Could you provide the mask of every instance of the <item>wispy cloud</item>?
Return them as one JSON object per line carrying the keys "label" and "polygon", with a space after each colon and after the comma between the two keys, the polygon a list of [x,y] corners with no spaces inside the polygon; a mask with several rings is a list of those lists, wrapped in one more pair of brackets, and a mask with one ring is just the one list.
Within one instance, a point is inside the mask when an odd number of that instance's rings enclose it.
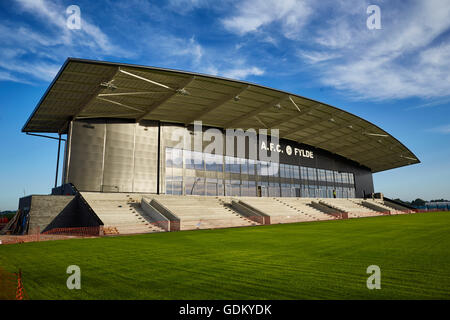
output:
{"label": "wispy cloud", "polygon": [[0,40],[2,47],[0,54],[0,71],[2,75],[1,80],[29,83],[34,80],[40,80],[49,81],[55,76],[63,61],[69,56],[81,54],[91,56],[94,52],[97,56],[113,54],[126,55],[127,51],[113,44],[108,36],[97,26],[92,23],[87,15],[82,12],[82,26],[80,30],[71,30],[66,27],[66,7],[59,1],[52,2],[44,0],[15,0],[15,3],[11,3],[20,14],[26,17],[30,17],[39,23],[39,29],[32,24],[22,21],[11,21],[3,20],[0,24]]}
{"label": "wispy cloud", "polygon": [[432,101],[420,104],[407,107],[405,110],[410,110],[428,108],[435,107],[437,106],[450,105],[450,98],[443,98],[445,99],[432,100]]}
{"label": "wispy cloud", "polygon": [[91,23],[86,15],[82,14],[82,26],[80,30],[74,31],[67,28],[66,7],[58,2],[52,2],[44,0],[15,0],[26,13],[35,15],[36,17],[40,18],[40,21],[57,28],[57,31],[53,36],[57,35],[57,39],[62,40],[65,45],[71,45],[75,43],[82,43],[88,46],[95,47],[105,53],[111,53],[120,49],[112,44],[106,34],[97,26]]}
{"label": "wispy cloud", "polygon": [[426,131],[433,132],[443,134],[450,134],[450,124],[446,125],[431,128]]}
{"label": "wispy cloud", "polygon": [[[352,20],[356,20],[353,14],[341,12],[336,25],[327,29],[318,29],[314,38],[315,42],[325,57],[339,55],[343,59],[333,60],[326,64],[319,64],[320,80],[325,84],[347,92],[357,98],[368,99],[398,99],[412,97],[430,98],[448,96],[450,92],[450,48],[449,43],[445,41],[445,33],[450,29],[450,5],[447,1],[439,0],[416,1],[404,6],[395,7],[386,2],[381,5],[381,12],[383,18],[383,30],[367,30],[363,19],[356,27]],[[322,60],[321,55],[317,56],[311,51],[302,54],[304,60],[310,63],[315,63]]]}
{"label": "wispy cloud", "polygon": [[450,42],[449,38],[450,22],[450,3],[445,0],[411,1],[399,3],[387,2],[380,2],[382,25],[382,30],[369,30],[366,26],[366,9],[372,3],[368,1],[342,1],[326,0],[318,2],[286,0],[287,1],[243,1],[234,3],[234,11],[221,20],[226,29],[241,36],[254,35],[262,42],[268,32],[274,44],[282,41],[290,47],[297,47],[296,55],[300,60],[317,68],[315,74],[321,83],[335,88],[356,99],[400,99],[413,97],[428,98],[438,98],[450,95]]}
{"label": "wispy cloud", "polygon": [[313,64],[326,61],[340,57],[339,54],[332,53],[326,52],[315,51],[311,51],[297,50],[297,55],[308,62]]}
{"label": "wispy cloud", "polygon": [[312,11],[308,1],[304,0],[287,0],[283,1],[275,0],[246,0],[235,3],[235,13],[223,19],[222,22],[225,28],[233,32],[243,35],[252,32],[260,31],[263,28],[273,23],[277,23],[280,26],[285,37],[293,39],[298,38],[301,32],[301,28],[307,21]]}
{"label": "wispy cloud", "polygon": [[264,70],[261,69],[257,67],[252,67],[248,68],[238,68],[226,70],[224,70],[218,73],[224,76],[224,77],[236,79],[245,79],[250,76],[254,75],[259,76],[264,74]]}

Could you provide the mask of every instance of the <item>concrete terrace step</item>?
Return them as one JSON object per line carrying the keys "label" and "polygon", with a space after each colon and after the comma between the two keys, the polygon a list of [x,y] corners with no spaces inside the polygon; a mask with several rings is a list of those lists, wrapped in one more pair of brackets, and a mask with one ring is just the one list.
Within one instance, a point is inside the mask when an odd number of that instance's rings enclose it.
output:
{"label": "concrete terrace step", "polygon": [[[103,221],[105,226],[115,230],[120,234],[129,233],[160,232],[165,230],[155,225],[158,221],[149,219],[148,215],[141,207],[141,200],[146,198],[149,202],[153,199],[163,206],[158,210],[164,210],[163,207],[173,214],[175,218],[180,220],[180,230],[188,230],[251,226],[260,224],[251,220],[248,214],[238,212],[239,208],[233,209],[230,201],[240,201],[269,216],[271,224],[331,220],[339,218],[309,206],[312,202],[321,203],[348,213],[349,218],[377,216],[382,214],[366,207],[361,204],[362,199],[335,199],[325,198],[253,197],[205,196],[182,196],[168,195],[82,192],[83,196],[99,217]],[[380,202],[373,200],[378,206],[383,207]]]}
{"label": "concrete terrace step", "polygon": [[126,194],[104,193],[84,192],[81,194],[104,224],[104,229],[111,230],[112,234],[132,234],[141,233],[162,232],[164,230],[146,220],[139,202],[144,195],[138,194]]}
{"label": "concrete terrace step", "polygon": [[257,223],[242,216],[228,205],[228,203],[223,199],[218,197],[184,196],[161,196],[157,196],[149,197],[149,199],[154,199],[164,206],[180,219],[180,226],[181,230],[199,229],[206,228],[221,228],[241,226],[248,226],[257,225]]}

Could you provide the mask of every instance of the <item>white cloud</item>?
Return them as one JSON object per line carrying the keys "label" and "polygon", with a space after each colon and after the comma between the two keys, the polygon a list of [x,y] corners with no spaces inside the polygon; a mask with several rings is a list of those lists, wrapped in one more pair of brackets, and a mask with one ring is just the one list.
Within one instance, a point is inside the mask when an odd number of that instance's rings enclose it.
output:
{"label": "white cloud", "polygon": [[59,3],[54,3],[44,0],[16,0],[24,11],[39,17],[43,22],[49,25],[52,25],[58,28],[57,39],[63,40],[66,45],[74,44],[74,42],[88,44],[86,45],[94,46],[106,53],[111,53],[118,49],[111,44],[106,34],[98,27],[90,22],[84,14],[81,7],[81,29],[76,31],[71,30],[67,28],[66,7]]}
{"label": "white cloud", "polygon": [[194,35],[190,38],[185,38],[173,36],[169,34],[155,34],[153,37],[152,42],[147,45],[146,50],[150,50],[160,56],[161,62],[171,64],[175,62],[180,63],[184,62],[192,66],[196,66],[202,63],[202,59],[204,55],[204,49],[202,45],[196,41]]}
{"label": "white cloud", "polygon": [[39,29],[27,23],[25,19],[21,21],[0,21],[0,41],[2,45],[0,52],[0,70],[3,80],[19,81],[29,83],[31,78],[39,80],[49,81],[55,76],[61,64],[68,56],[91,55],[101,56],[102,54],[129,55],[130,53],[112,44],[108,36],[97,26],[91,23],[81,7],[81,30],[68,30],[66,23],[66,8],[61,1],[33,0],[16,0],[15,9],[25,16],[36,18],[39,24]]}
{"label": "white cloud", "polygon": [[0,81],[4,81],[19,82],[24,83],[25,81],[16,77],[12,75],[8,72],[0,71]]}
{"label": "white cloud", "polygon": [[[349,93],[357,98],[384,99],[398,99],[410,97],[419,97],[428,98],[441,97],[450,95],[450,44],[443,41],[443,36],[450,28],[450,2],[443,0],[429,0],[427,1],[415,1],[404,7],[396,7],[385,4],[381,6],[382,22],[382,30],[368,30],[365,26],[365,21],[360,19],[359,24],[354,24],[357,20],[353,14],[347,14],[340,12],[339,20],[329,20],[340,22],[336,25],[317,30],[313,39],[318,46],[317,50],[301,54],[302,59],[310,63],[325,62],[317,65],[321,82]],[[335,57],[336,54],[342,58],[328,61],[327,57]]]}
{"label": "white cloud", "polygon": [[[0,67],[4,69],[9,71],[9,74],[14,73],[12,74],[27,75],[31,76],[34,78],[46,81],[51,81],[55,76],[60,68],[59,64],[48,63],[42,62],[35,62],[29,63],[17,58],[4,61],[6,60],[0,59]],[[13,76],[11,75],[12,79],[16,79],[13,81],[22,82],[29,82],[26,80],[19,80],[23,77]]]}
{"label": "white cloud", "polygon": [[237,68],[220,71],[219,70],[218,74],[228,78],[237,79],[243,80],[250,76],[254,75],[259,76],[264,74],[264,70],[261,69],[257,67],[249,67],[247,68]]}
{"label": "white cloud", "polygon": [[307,60],[308,62],[313,64],[326,61],[340,57],[338,54],[335,54],[327,52],[312,51],[298,50],[297,55],[302,58]]}
{"label": "white cloud", "polygon": [[297,38],[301,32],[302,27],[307,21],[312,11],[307,0],[245,0],[236,4],[235,7],[236,14],[230,16],[223,19],[222,22],[225,28],[231,31],[241,35],[251,32],[259,31],[262,28],[276,22],[280,25],[283,33],[285,37],[293,39]]}
{"label": "white cloud", "polygon": [[227,78],[239,80],[245,80],[251,76],[261,76],[266,72],[262,69],[254,66],[246,67],[242,67],[243,61],[242,59],[241,61],[237,63],[240,66],[235,67],[228,65],[220,68],[215,65],[210,64],[199,68],[199,72],[215,76],[221,76]]}

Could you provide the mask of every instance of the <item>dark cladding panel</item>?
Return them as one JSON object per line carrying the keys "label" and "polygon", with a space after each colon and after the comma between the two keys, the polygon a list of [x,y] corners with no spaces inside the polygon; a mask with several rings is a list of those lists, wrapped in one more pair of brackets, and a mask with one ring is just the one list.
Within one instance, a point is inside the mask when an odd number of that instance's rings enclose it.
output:
{"label": "dark cladding panel", "polygon": [[102,178],[103,172],[103,156],[104,150],[105,124],[101,123],[82,121],[75,121],[73,124],[70,149],[70,165],[65,167],[69,169],[68,176],[68,181],[74,184],[79,190],[86,191],[101,191]]}
{"label": "dark cladding panel", "polygon": [[156,123],[144,123],[136,126],[135,149],[133,192],[142,192],[157,193],[157,178],[158,132],[158,127]]}
{"label": "dark cladding panel", "polygon": [[372,173],[368,170],[360,169],[355,173],[355,179],[356,197],[359,198],[363,198],[365,193],[366,197],[367,196],[374,192],[373,179]]}
{"label": "dark cladding panel", "polygon": [[334,169],[335,165],[335,157],[334,159],[331,155],[324,153],[320,154],[320,156],[317,152],[315,159],[316,159],[316,162],[317,168],[321,169],[325,169],[330,170]]}
{"label": "dark cladding panel", "polygon": [[106,142],[104,166],[104,171],[102,191],[107,192],[132,192],[132,184],[134,164],[133,165],[134,144],[135,124],[125,123],[108,123],[106,126]]}

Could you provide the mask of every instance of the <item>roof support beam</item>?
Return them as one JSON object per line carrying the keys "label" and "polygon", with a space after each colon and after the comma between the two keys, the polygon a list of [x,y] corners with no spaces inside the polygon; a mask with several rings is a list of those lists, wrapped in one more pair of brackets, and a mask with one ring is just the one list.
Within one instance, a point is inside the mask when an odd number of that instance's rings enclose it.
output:
{"label": "roof support beam", "polygon": [[138,114],[141,114],[136,112],[137,113],[121,114],[110,114],[112,113],[106,114],[95,114],[79,117],[76,119],[86,119],[99,118],[103,118],[124,117],[134,117]]}
{"label": "roof support beam", "polygon": [[311,111],[321,105],[322,104],[318,103],[310,107],[308,107],[305,109],[304,109],[298,113],[294,113],[275,122],[269,124],[271,125],[268,125],[272,128],[276,127],[281,124],[285,123],[298,118]]}
{"label": "roof support beam", "polygon": [[254,117],[255,119],[266,128],[269,129],[269,126],[268,128],[267,124],[264,123],[260,118],[261,117],[255,116]]}
{"label": "roof support beam", "polygon": [[298,106],[294,101],[290,95],[289,98],[289,99],[299,112],[301,112],[301,110]]}
{"label": "roof support beam", "polygon": [[147,91],[145,92],[131,92],[113,93],[108,93],[98,94],[98,97],[109,96],[119,96],[136,95],[154,94],[162,93],[161,92],[153,91],[155,92]]}
{"label": "roof support beam", "polygon": [[94,100],[97,96],[104,88],[99,85],[103,82],[109,82],[113,80],[119,69],[119,67],[115,67],[110,70],[107,75],[105,75],[100,79],[98,84],[95,90],[89,95],[79,103],[79,106],[74,114],[58,131],[58,132],[62,132],[68,125],[68,123],[72,120],[77,118],[84,110],[90,103],[93,99]]}
{"label": "roof support beam", "polygon": [[266,110],[272,108],[277,104],[280,103],[285,100],[288,99],[289,95],[286,95],[279,98],[274,99],[268,103],[265,103],[261,105],[256,109],[243,115],[228,122],[224,125],[224,128],[228,128],[232,126],[232,127],[236,128],[238,124],[242,123],[242,122],[251,117],[257,116],[257,115]]}
{"label": "roof support beam", "polygon": [[179,84],[180,88],[176,90],[170,92],[166,94],[158,101],[152,104],[145,109],[143,114],[139,117],[138,117],[136,121],[139,122],[149,115],[161,105],[172,97],[185,87],[189,85],[195,78],[195,76],[190,76],[192,77],[185,78],[183,82]]}
{"label": "roof support beam", "polygon": [[215,101],[209,105],[205,107],[202,111],[198,112],[195,116],[193,116],[184,123],[188,124],[193,122],[197,120],[200,120],[208,114],[220,107],[224,104],[232,99],[236,98],[236,97],[250,87],[251,86],[247,85],[242,87],[241,87],[236,90],[232,93],[223,97],[223,98],[217,101]]}
{"label": "roof support beam", "polygon": [[111,100],[103,98],[97,96],[96,98],[99,100],[100,100],[114,104],[124,108],[140,112],[143,112],[144,110],[129,106],[116,101]]}
{"label": "roof support beam", "polygon": [[169,90],[176,91],[176,90],[168,86],[152,80],[145,78],[119,68],[119,72],[123,73],[125,74],[136,78],[150,83],[167,89]]}

